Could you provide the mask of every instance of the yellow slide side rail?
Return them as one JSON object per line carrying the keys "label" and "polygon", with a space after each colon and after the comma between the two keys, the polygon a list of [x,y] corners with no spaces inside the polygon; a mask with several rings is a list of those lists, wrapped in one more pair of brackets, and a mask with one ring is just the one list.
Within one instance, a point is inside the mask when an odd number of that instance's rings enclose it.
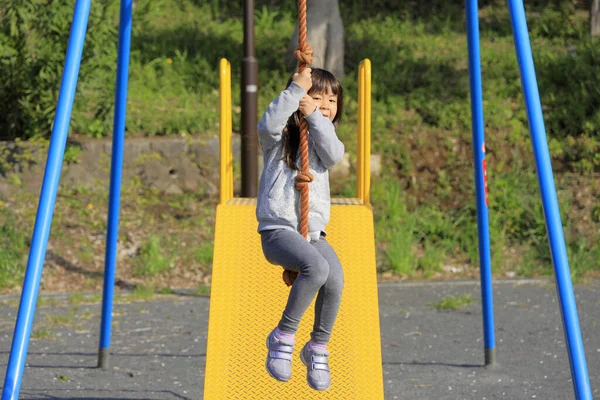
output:
{"label": "yellow slide side rail", "polygon": [[371,132],[371,63],[369,59],[365,59],[359,63],[358,77],[359,87],[358,99],[359,107],[358,113],[357,164],[356,172],[357,174],[356,197],[360,199],[363,205],[370,205],[370,177]]}
{"label": "yellow slide side rail", "polygon": [[[363,204],[370,205],[370,175],[371,131],[371,63],[369,59],[364,59],[359,65],[358,79],[359,83],[359,107],[358,124],[357,175],[356,196]],[[231,138],[232,134],[231,76],[231,69],[230,62],[223,58],[220,62],[220,203],[225,204],[228,200],[233,198],[233,164]]]}
{"label": "yellow slide side rail", "polygon": [[232,125],[231,82],[231,69],[230,62],[223,57],[220,61],[220,155],[220,204],[225,204],[228,200],[233,198],[233,168],[232,145],[231,141],[232,137]]}

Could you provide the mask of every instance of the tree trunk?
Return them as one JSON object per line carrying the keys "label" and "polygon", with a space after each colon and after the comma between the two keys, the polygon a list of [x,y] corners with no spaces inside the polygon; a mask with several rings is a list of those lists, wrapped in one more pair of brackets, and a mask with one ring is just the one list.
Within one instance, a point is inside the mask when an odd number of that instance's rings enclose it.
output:
{"label": "tree trunk", "polygon": [[592,2],[590,14],[590,31],[592,38],[600,36],[600,0],[593,0]]}
{"label": "tree trunk", "polygon": [[[307,43],[313,48],[313,59],[312,66],[325,69],[331,72],[339,79],[344,78],[344,28],[339,9],[339,0],[307,0]],[[289,44],[287,56],[287,63],[290,69],[297,69],[297,60],[294,56],[294,52],[298,47],[298,23],[296,27]]]}

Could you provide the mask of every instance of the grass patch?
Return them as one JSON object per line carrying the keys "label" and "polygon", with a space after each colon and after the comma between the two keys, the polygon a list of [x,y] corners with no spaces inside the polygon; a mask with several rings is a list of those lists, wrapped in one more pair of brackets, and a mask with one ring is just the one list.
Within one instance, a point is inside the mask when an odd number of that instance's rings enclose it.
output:
{"label": "grass patch", "polygon": [[385,244],[385,248],[384,252],[387,265],[396,273],[411,276],[416,272],[417,263],[413,248],[415,225],[415,221],[408,212],[405,198],[401,194],[398,185],[393,182],[377,183],[373,186],[373,196],[376,203],[378,199],[383,199],[382,205],[384,209],[377,213],[376,226],[379,237]]}
{"label": "grass patch", "polygon": [[202,265],[209,265],[212,263],[213,255],[213,251],[214,251],[212,243],[203,243],[201,247],[196,250],[195,255],[196,260]]}
{"label": "grass patch", "polygon": [[459,310],[473,303],[473,300],[470,295],[466,294],[461,296],[452,296],[446,297],[442,299],[437,303],[430,303],[429,305],[439,310]]}
{"label": "grass patch", "polygon": [[54,308],[59,306],[61,302],[57,298],[48,296],[38,296],[38,298],[36,302],[36,306],[39,307],[49,307]]}
{"label": "grass patch", "polygon": [[45,316],[46,322],[52,326],[67,326],[72,324],[74,319],[75,313],[72,311],[67,314],[63,314],[59,315],[55,314],[46,314]]}
{"label": "grass patch", "polygon": [[35,330],[31,333],[31,338],[32,340],[36,340],[49,339],[54,337],[55,336],[50,330],[43,328]]}
{"label": "grass patch", "polygon": [[18,227],[16,219],[12,213],[4,208],[4,203],[0,202],[0,232],[0,289],[11,287],[19,283],[22,283],[24,275],[26,262],[26,256],[28,248],[25,235]]}
{"label": "grass patch", "polygon": [[210,295],[211,287],[207,285],[200,285],[195,289],[194,294],[201,296],[208,296]]}
{"label": "grass patch", "polygon": [[131,301],[148,301],[152,299],[156,291],[155,286],[143,286],[139,285],[129,295],[127,298]]}
{"label": "grass patch", "polygon": [[164,249],[161,245],[161,238],[157,236],[153,235],[148,240],[141,248],[137,261],[135,262],[134,275],[136,276],[149,277],[155,276],[169,269],[170,268],[174,258],[173,256],[167,256]]}
{"label": "grass patch", "polygon": [[164,287],[159,290],[158,291],[159,294],[167,295],[175,293],[173,289],[169,287]]}

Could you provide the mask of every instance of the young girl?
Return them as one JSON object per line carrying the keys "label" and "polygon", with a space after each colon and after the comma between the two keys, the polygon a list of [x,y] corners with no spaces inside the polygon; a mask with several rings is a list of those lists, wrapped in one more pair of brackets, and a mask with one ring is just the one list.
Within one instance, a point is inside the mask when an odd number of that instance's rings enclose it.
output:
{"label": "young girl", "polygon": [[[301,349],[300,358],[307,368],[307,382],[315,390],[327,390],[330,385],[327,346],[338,311],[344,282],[342,268],[335,252],[325,239],[325,228],[330,216],[330,195],[328,170],[340,160],[344,153],[344,146],[337,136],[335,129],[341,118],[343,107],[343,91],[339,81],[327,70],[306,68],[302,73],[295,73],[288,83],[288,87],[270,104],[258,125],[259,140],[264,156],[264,167],[260,181],[257,208],[258,230],[261,235],[263,253],[268,262],[299,273],[293,285],[282,317],[277,326],[267,337],[268,353],[266,363],[267,370],[273,378],[285,382],[291,378],[291,365],[295,333],[303,315],[316,295],[315,317],[311,340]],[[309,185],[309,241],[298,233],[300,215],[299,202],[300,193],[295,187],[295,177],[300,169],[299,143],[301,118],[305,118],[308,123],[309,167],[314,179]]]}

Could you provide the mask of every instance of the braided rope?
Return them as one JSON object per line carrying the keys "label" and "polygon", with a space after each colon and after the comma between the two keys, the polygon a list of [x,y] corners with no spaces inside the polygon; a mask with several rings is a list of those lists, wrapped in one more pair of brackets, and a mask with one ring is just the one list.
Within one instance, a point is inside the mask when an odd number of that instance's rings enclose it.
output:
{"label": "braided rope", "polygon": [[[301,196],[300,213],[300,226],[299,230],[301,235],[307,239],[308,235],[309,190],[308,183],[312,182],[313,178],[309,171],[309,160],[307,130],[308,124],[306,120],[302,118],[300,129],[300,149],[301,171],[296,177],[296,187],[300,192]],[[299,14],[298,13],[299,30],[299,48],[295,51],[295,55],[299,62],[298,73],[301,73],[312,61],[312,49],[307,43],[307,19],[306,0],[298,0]]]}
{"label": "braided rope", "polygon": [[[300,149],[301,171],[297,174],[295,185],[296,189],[300,191],[300,224],[299,229],[300,233],[304,238],[308,238],[309,191],[308,184],[313,181],[314,177],[309,171],[309,157],[307,132],[308,124],[304,117],[301,121],[300,132]],[[299,46],[294,53],[296,58],[299,60],[298,73],[301,73],[312,61],[313,50],[307,43],[307,19],[306,0],[298,0]],[[287,286],[291,286],[298,273],[294,271],[285,270],[283,274],[283,279]]]}

